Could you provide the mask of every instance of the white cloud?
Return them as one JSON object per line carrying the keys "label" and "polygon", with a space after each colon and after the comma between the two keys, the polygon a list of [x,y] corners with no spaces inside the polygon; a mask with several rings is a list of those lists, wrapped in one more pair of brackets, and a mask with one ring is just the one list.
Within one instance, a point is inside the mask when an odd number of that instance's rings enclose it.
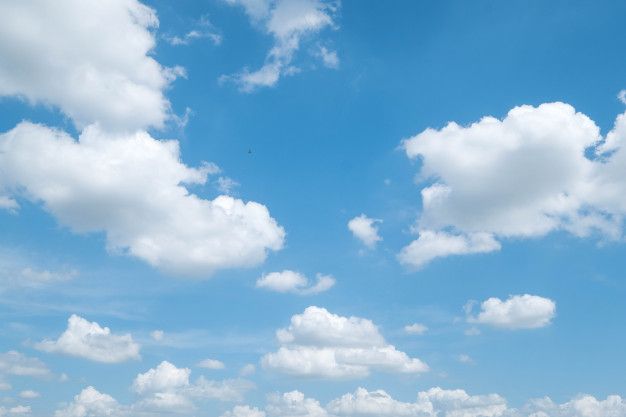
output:
{"label": "white cloud", "polygon": [[626,113],[617,117],[614,128],[603,139],[595,122],[565,103],[549,103],[534,107],[525,105],[513,108],[502,121],[491,116],[465,127],[452,122],[440,130],[428,129],[402,143],[408,158],[421,160],[420,181],[435,181],[421,190],[423,209],[415,228],[421,236],[399,254],[402,262],[419,266],[437,257],[498,250],[500,239],[541,237],[551,232],[561,230],[583,238],[596,232],[612,240],[622,235],[622,219],[626,213],[626,183],[622,180],[626,169],[626,152],[621,148],[626,136]]}
{"label": "white cloud", "polygon": [[570,401],[560,404],[555,403],[548,397],[531,401],[524,407],[524,412],[519,413],[520,416],[538,417],[626,417],[626,400],[617,395],[610,395],[605,400],[597,399],[590,395],[581,395]]}
{"label": "white cloud", "polygon": [[40,393],[36,391],[32,390],[24,390],[19,393],[20,398],[27,399],[34,399],[40,397]]}
{"label": "white cloud", "polygon": [[409,334],[421,335],[425,333],[428,329],[428,327],[420,323],[413,323],[415,324],[406,325],[404,328],[405,332]]}
{"label": "white cloud", "polygon": [[114,398],[106,394],[101,393],[91,386],[80,391],[82,392],[74,397],[73,401],[64,408],[60,409],[55,412],[55,417],[115,417],[130,416],[128,408],[120,405]]}
{"label": "white cloud", "polygon": [[157,141],[144,132],[127,135],[105,134],[94,126],[85,129],[77,142],[63,132],[28,123],[21,123],[14,129],[0,136],[0,163],[3,167],[3,175],[0,179],[0,194],[10,192],[41,203],[62,224],[80,233],[105,231],[108,249],[135,256],[164,271],[179,275],[206,276],[218,269],[253,266],[263,262],[269,250],[278,250],[282,247],[285,233],[263,205],[222,196],[209,201],[189,192],[188,186],[206,184],[208,174],[216,170],[213,164],[193,169],[180,162],[179,146],[177,141]]}
{"label": "white cloud", "polygon": [[323,46],[320,46],[316,54],[322,61],[327,68],[331,68],[335,69],[339,67],[339,58],[336,51],[330,50]]}
{"label": "white cloud", "polygon": [[619,92],[617,96],[620,101],[624,104],[626,104],[626,89],[624,89]]}
{"label": "white cloud", "polygon": [[466,235],[451,235],[447,233],[428,230],[421,230],[418,238],[402,249],[398,256],[399,261],[403,264],[418,268],[423,266],[435,258],[453,255],[459,255],[481,253],[486,253],[499,250],[501,245],[495,240],[493,236],[487,233],[473,233]]}
{"label": "white cloud", "polygon": [[268,400],[268,404],[266,408],[267,414],[272,417],[329,417],[328,413],[320,404],[317,400],[310,398],[306,398],[303,393],[296,391],[292,391],[281,394],[274,394],[269,396]]}
{"label": "white cloud", "polygon": [[[338,3],[322,0],[226,0],[230,5],[242,5],[255,25],[261,26],[265,32],[274,37],[274,45],[268,53],[263,66],[257,70],[250,72],[247,68],[237,74],[224,78],[234,80],[243,92],[250,92],[258,88],[275,86],[281,76],[293,74],[299,70],[292,65],[293,57],[299,49],[301,41],[305,36],[310,37],[323,29],[334,25],[333,17],[338,7]],[[332,53],[327,50],[328,59],[332,61]],[[335,52],[335,61],[339,61]]]}
{"label": "white cloud", "polygon": [[356,317],[344,317],[333,314],[322,308],[310,306],[303,313],[292,316],[290,327],[277,330],[277,338],[281,346],[277,352],[267,354],[262,359],[262,363],[265,368],[297,376],[316,376],[332,378],[355,378],[367,376],[372,370],[396,373],[418,373],[428,371],[428,366],[418,359],[410,357],[386,342],[376,326],[369,320]]}
{"label": "white cloud", "polygon": [[30,415],[31,413],[31,407],[29,406],[18,405],[7,409],[3,407],[0,407],[0,417],[9,416],[21,416]]}
{"label": "white cloud", "polygon": [[240,369],[239,374],[243,376],[246,376],[254,374],[256,371],[256,366],[253,364],[246,364]]}
{"label": "white cloud", "polygon": [[30,376],[35,377],[41,377],[48,376],[50,372],[46,365],[40,360],[36,358],[29,357],[19,352],[11,350],[5,353],[0,353],[0,375]]}
{"label": "white cloud", "polygon": [[117,363],[140,358],[139,354],[140,346],[134,342],[130,334],[115,335],[108,327],[101,327],[97,322],[90,322],[76,315],[72,315],[68,320],[68,327],[57,340],[45,340],[35,345],[37,349],[48,352],[58,353],[85,358],[94,361],[108,363]]}
{"label": "white cloud", "polygon": [[383,390],[368,391],[363,388],[358,388],[354,394],[350,393],[343,396],[330,402],[327,407],[329,411],[337,415],[356,416],[375,416],[377,417],[390,416],[398,417],[403,416],[415,416],[424,417],[434,415],[431,404],[415,403],[406,403],[395,400]]}
{"label": "white cloud", "polygon": [[37,256],[24,256],[20,251],[0,249],[0,291],[12,289],[22,289],[37,290],[71,281],[76,278],[79,274],[76,269],[66,267],[56,268],[44,268],[32,265],[33,261]]}
{"label": "white cloud", "polygon": [[282,293],[293,293],[301,295],[308,295],[317,294],[328,290],[335,285],[335,280],[332,276],[317,274],[317,281],[313,285],[308,278],[301,273],[289,270],[284,270],[281,272],[274,272],[264,275],[256,281],[256,287]]}
{"label": "white cloud", "polygon": [[348,221],[348,228],[353,234],[358,239],[369,248],[373,248],[378,241],[382,240],[378,233],[377,223],[381,223],[383,220],[374,219],[367,217],[364,213]]}
{"label": "white cloud", "polygon": [[0,381],[0,391],[8,391],[12,390],[12,385],[6,382],[2,381]]}
{"label": "white cloud", "polygon": [[182,72],[179,68],[170,69],[162,67],[150,54],[155,45],[152,29],[159,25],[155,11],[135,0],[124,0],[105,2],[94,0],[60,0],[51,3],[43,0],[26,0],[15,2],[1,2],[0,7],[0,54],[3,58],[0,64],[0,96],[17,96],[34,103],[45,103],[57,106],[80,127],[96,122],[106,129],[131,130],[151,126],[160,127],[169,116],[170,105],[162,92],[174,78]]}
{"label": "white cloud", "polygon": [[474,361],[472,358],[472,357],[467,354],[460,354],[457,356],[457,360],[461,363],[467,364],[471,364],[475,362]]}
{"label": "white cloud", "polygon": [[527,294],[510,296],[507,300],[503,301],[501,299],[493,297],[486,300],[481,304],[481,309],[477,316],[469,316],[467,320],[471,323],[479,323],[501,328],[514,329],[528,329],[544,327],[550,324],[556,313],[556,306],[555,302],[547,298]]}
{"label": "white cloud", "polygon": [[181,36],[165,36],[164,38],[171,46],[181,46],[188,45],[196,40],[203,39],[208,39],[216,46],[222,44],[222,37],[218,32],[210,21],[207,16],[202,16],[197,24],[197,28],[189,31]]}
{"label": "white cloud", "polygon": [[165,335],[164,331],[160,330],[155,330],[150,333],[150,337],[155,341],[158,342],[162,341]]}
{"label": "white cloud", "polygon": [[267,415],[262,411],[257,408],[253,408],[248,406],[238,406],[233,407],[233,410],[225,412],[221,417],[264,417]]}
{"label": "white cloud", "polygon": [[214,359],[204,359],[197,364],[197,366],[202,368],[214,370],[224,369],[225,367],[224,363],[218,360]]}

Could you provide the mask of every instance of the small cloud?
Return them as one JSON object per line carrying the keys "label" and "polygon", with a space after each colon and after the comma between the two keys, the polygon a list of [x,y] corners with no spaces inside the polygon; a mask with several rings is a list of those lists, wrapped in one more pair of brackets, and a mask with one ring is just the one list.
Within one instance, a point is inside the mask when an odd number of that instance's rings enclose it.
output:
{"label": "small cloud", "polygon": [[153,340],[158,342],[163,340],[164,336],[164,331],[160,330],[155,330],[151,332],[150,335]]}
{"label": "small cloud", "polygon": [[188,45],[194,41],[202,39],[209,39],[215,46],[219,46],[223,40],[222,36],[210,21],[207,16],[203,16],[198,23],[197,28],[189,31],[183,35],[165,36],[163,37],[171,46],[184,46]]}
{"label": "small cloud", "polygon": [[31,390],[24,390],[19,393],[19,396],[24,399],[32,399],[40,397],[40,395],[37,391]]}
{"label": "small cloud", "polygon": [[465,354],[461,354],[457,356],[457,360],[461,363],[468,364],[473,364],[474,362],[474,361],[469,355]]}
{"label": "small cloud", "polygon": [[256,372],[256,368],[255,365],[251,364],[245,364],[241,369],[239,373],[242,376],[248,376],[253,374]]}
{"label": "small cloud", "polygon": [[339,67],[339,59],[336,51],[330,50],[323,46],[320,46],[314,55],[322,60],[322,62],[327,68],[336,69]]}
{"label": "small cloud", "polygon": [[475,327],[470,327],[464,331],[464,334],[467,336],[477,336],[481,334],[481,332],[479,328]]}
{"label": "small cloud", "polygon": [[280,293],[292,293],[300,295],[312,295],[327,291],[335,285],[335,279],[329,275],[317,274],[315,284],[312,284],[308,278],[299,272],[288,270],[284,270],[281,272],[274,272],[264,275],[256,281],[256,287],[261,288]]}
{"label": "small cloud", "polygon": [[405,332],[409,334],[420,335],[424,334],[428,329],[428,327],[422,324],[418,323],[413,323],[415,324],[406,325],[404,328]]}
{"label": "small cloud", "polygon": [[216,370],[224,369],[225,367],[224,363],[218,360],[214,359],[205,359],[201,361],[196,365],[199,367],[207,369]]}
{"label": "small cloud", "polygon": [[228,195],[232,194],[234,188],[238,187],[240,184],[234,180],[228,177],[222,176],[220,176],[217,180],[217,188],[220,192]]}
{"label": "small cloud", "polygon": [[624,89],[619,92],[617,96],[620,101],[624,104],[626,104],[626,89]]}
{"label": "small cloud", "polygon": [[364,213],[348,221],[348,228],[357,239],[358,239],[370,249],[375,247],[376,243],[382,239],[378,233],[377,223],[382,223],[382,220],[369,218]]}
{"label": "small cloud", "polygon": [[505,300],[494,297],[488,299],[481,303],[480,312],[475,316],[471,315],[473,303],[466,304],[465,311],[468,316],[466,320],[470,323],[483,324],[495,327],[509,329],[531,329],[544,327],[550,324],[556,313],[556,303],[550,299],[534,295],[525,294],[523,295],[514,295]]}

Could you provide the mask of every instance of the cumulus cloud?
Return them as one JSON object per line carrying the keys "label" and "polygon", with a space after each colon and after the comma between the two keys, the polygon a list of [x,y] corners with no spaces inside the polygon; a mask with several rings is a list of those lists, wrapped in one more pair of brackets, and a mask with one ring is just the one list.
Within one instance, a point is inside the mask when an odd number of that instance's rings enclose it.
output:
{"label": "cumulus cloud", "polygon": [[36,358],[29,357],[19,352],[13,350],[4,353],[0,353],[0,375],[28,376],[35,377],[44,377],[50,375],[50,371],[42,361]]}
{"label": "cumulus cloud", "polygon": [[81,391],[78,395],[75,396],[72,402],[65,407],[55,412],[55,417],[115,417],[130,416],[128,408],[120,405],[114,398],[109,395],[101,393],[91,386],[89,386]]}
{"label": "cumulus cloud", "polygon": [[626,89],[624,89],[619,92],[617,96],[620,101],[624,104],[626,104]]}
{"label": "cumulus cloud", "polygon": [[43,0],[26,0],[0,3],[0,54],[3,58],[0,64],[0,96],[13,96],[23,98],[32,103],[43,103],[57,106],[80,128],[96,122],[106,129],[131,130],[152,126],[159,128],[170,115],[170,105],[162,92],[174,78],[182,73],[181,68],[165,68],[149,55],[156,44],[152,31],[159,24],[155,11],[136,0],[124,0],[105,2],[94,0],[60,0],[51,3]]}
{"label": "cumulus cloud", "polygon": [[475,316],[468,315],[468,322],[489,325],[495,327],[511,329],[530,329],[544,327],[550,324],[556,313],[556,303],[550,299],[534,295],[525,294],[510,296],[506,301],[493,297],[482,302],[479,313]]}
{"label": "cumulus cloud", "polygon": [[353,235],[369,248],[373,248],[378,241],[382,240],[378,233],[377,223],[381,223],[383,220],[374,219],[367,217],[364,213],[348,221],[348,228],[353,234]]}
{"label": "cumulus cloud", "polygon": [[264,275],[256,281],[256,287],[261,288],[280,293],[293,293],[301,295],[308,295],[317,294],[328,290],[335,285],[335,279],[331,276],[327,275],[317,274],[315,284],[311,283],[309,279],[301,273],[289,270],[284,270],[281,272],[274,272]]}
{"label": "cumulus cloud", "polygon": [[406,325],[404,328],[405,332],[409,334],[421,335],[428,331],[428,327],[420,323],[413,323],[415,324]]}
{"label": "cumulus cloud", "polygon": [[76,315],[72,315],[68,320],[68,328],[55,340],[45,340],[35,345],[37,349],[47,352],[58,353],[80,357],[97,362],[110,363],[117,363],[140,358],[139,354],[140,346],[132,338],[130,334],[114,335],[108,327],[101,327],[97,322],[90,322]]}
{"label": "cumulus cloud", "polygon": [[32,390],[24,390],[19,393],[19,396],[24,399],[34,399],[40,397],[40,393],[36,391]]}
{"label": "cumulus cloud", "polygon": [[201,39],[208,39],[215,45],[220,45],[222,42],[222,37],[210,21],[207,16],[202,16],[199,21],[196,28],[187,32],[183,35],[168,35],[163,38],[171,45],[174,46],[183,46],[188,45],[194,41]]}
{"label": "cumulus cloud", "polygon": [[108,134],[93,126],[84,130],[78,141],[63,132],[30,123],[21,123],[14,129],[0,136],[0,165],[4,168],[0,180],[0,190],[41,203],[62,224],[79,233],[105,232],[109,250],[129,254],[169,273],[180,275],[207,276],[217,269],[254,266],[263,261],[269,250],[278,250],[282,247],[285,233],[263,205],[223,196],[208,200],[191,193],[187,187],[205,184],[210,173],[215,172],[215,165],[209,164],[195,168],[180,163],[179,146],[177,141],[157,141],[144,131],[131,134]]}
{"label": "cumulus cloud", "polygon": [[[225,0],[229,4],[242,6],[253,23],[274,38],[274,45],[268,53],[263,66],[255,71],[250,71],[246,68],[238,74],[224,77],[237,83],[242,91],[249,92],[261,87],[270,87],[275,85],[281,76],[293,74],[300,71],[291,64],[304,37],[310,37],[328,27],[334,26],[334,19],[339,3],[326,0]],[[339,62],[335,52],[326,51],[325,62]]]}
{"label": "cumulus cloud", "polygon": [[292,391],[281,394],[274,394],[269,396],[268,400],[268,404],[266,408],[267,414],[272,417],[329,417],[328,413],[320,404],[317,400],[310,398],[306,398],[302,392],[296,391]]}
{"label": "cumulus cloud", "polygon": [[262,411],[255,407],[245,406],[236,406],[230,411],[228,411],[220,417],[266,417],[266,413]]}
{"label": "cumulus cloud", "polygon": [[597,399],[590,395],[581,395],[569,401],[561,404],[555,403],[548,397],[531,401],[524,407],[524,411],[517,414],[514,416],[545,417],[626,417],[626,400],[617,395],[609,395],[605,400]]}
{"label": "cumulus cloud", "polygon": [[310,306],[303,313],[292,316],[290,326],[277,331],[277,339],[281,346],[277,352],[267,354],[262,359],[262,363],[265,368],[284,373],[299,376],[309,376],[335,378],[358,378],[367,376],[372,370],[395,373],[418,373],[428,371],[428,366],[419,359],[410,357],[386,342],[375,324],[369,320],[357,317],[345,317],[333,314],[322,308]]}
{"label": "cumulus cloud", "polygon": [[421,160],[420,181],[427,183],[421,191],[423,210],[414,228],[420,237],[401,251],[399,260],[410,265],[420,266],[437,257],[452,255],[498,251],[501,239],[540,237],[555,231],[565,231],[582,238],[596,233],[612,240],[622,236],[622,220],[626,211],[626,183],[622,180],[626,169],[626,152],[622,149],[626,134],[626,114],[619,115],[612,130],[603,138],[595,122],[565,103],[548,103],[535,107],[526,105],[513,108],[502,121],[491,116],[465,127],[452,122],[440,130],[430,129],[404,141],[402,145],[408,157]]}
{"label": "cumulus cloud", "polygon": [[0,407],[0,417],[9,416],[23,416],[30,415],[31,413],[31,407],[29,406],[18,405],[8,408],[8,409],[4,407]]}

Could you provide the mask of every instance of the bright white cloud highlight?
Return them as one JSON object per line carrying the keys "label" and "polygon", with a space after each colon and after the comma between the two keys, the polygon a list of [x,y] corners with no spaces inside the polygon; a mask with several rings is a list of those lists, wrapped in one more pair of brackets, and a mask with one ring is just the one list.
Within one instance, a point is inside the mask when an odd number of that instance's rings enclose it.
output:
{"label": "bright white cloud highlight", "polygon": [[501,239],[540,237],[559,230],[583,237],[596,233],[612,239],[622,236],[622,220],[626,212],[626,184],[623,180],[626,169],[626,152],[622,149],[626,136],[626,114],[618,116],[613,129],[603,138],[595,122],[565,103],[548,103],[535,107],[526,105],[513,108],[502,121],[488,116],[466,127],[452,122],[440,130],[428,129],[402,143],[407,156],[421,161],[420,181],[434,181],[422,189],[423,211],[414,229],[420,234],[418,239],[401,251],[400,260],[408,265],[420,266],[437,257],[494,251],[499,249]]}
{"label": "bright white cloud highlight", "polygon": [[[277,83],[281,76],[290,75],[300,71],[292,63],[294,56],[299,49],[302,39],[316,34],[325,28],[334,26],[334,16],[338,7],[338,3],[325,0],[226,0],[230,5],[242,5],[254,24],[262,27],[265,32],[274,38],[274,45],[268,53],[263,66],[257,70],[250,72],[247,68],[237,74],[223,78],[231,79],[237,83],[242,91],[249,92],[261,87],[272,87]],[[338,58],[334,52],[326,51],[324,62],[338,62]]]}
{"label": "bright white cloud highlight", "polygon": [[488,299],[481,303],[480,311],[477,316],[469,316],[467,320],[471,323],[478,323],[502,328],[513,329],[530,329],[544,327],[550,324],[556,313],[556,303],[550,299],[534,295],[525,294],[510,296],[506,301],[493,297]]}
{"label": "bright white cloud highlight", "polygon": [[266,408],[267,414],[272,417],[329,417],[328,413],[320,404],[317,400],[310,398],[306,398],[302,392],[296,391],[292,391],[281,394],[273,394],[268,397],[268,404]]}
{"label": "bright white cloud highlight", "polygon": [[301,273],[289,270],[284,270],[281,272],[274,272],[264,275],[256,281],[256,287],[280,293],[293,293],[301,295],[312,295],[327,291],[334,286],[336,281],[332,276],[317,274],[315,284],[311,283],[309,279]]}
{"label": "bright white cloud highlight", "polygon": [[317,376],[333,378],[358,378],[367,376],[372,370],[395,373],[418,373],[428,371],[428,366],[419,359],[410,357],[386,342],[376,326],[369,320],[356,317],[345,317],[333,314],[322,308],[310,306],[303,313],[292,316],[290,326],[277,331],[277,338],[281,346],[278,351],[264,356],[262,362],[264,367],[275,371],[298,376]]}
{"label": "bright white cloud highlight", "polygon": [[162,67],[150,54],[156,44],[152,31],[159,24],[155,11],[136,0],[99,1],[95,0],[62,0],[51,2],[43,0],[26,0],[21,1],[5,1],[0,4],[0,54],[3,58],[0,63],[0,96],[14,96],[23,98],[32,103],[43,103],[57,106],[80,127],[96,122],[106,129],[131,130],[152,126],[159,128],[170,115],[170,105],[162,92],[174,78],[182,72],[179,68],[170,69]]}
{"label": "bright white cloud highlight", "polygon": [[128,135],[105,134],[94,126],[85,129],[77,142],[65,133],[30,123],[21,123],[14,129],[0,136],[0,164],[3,168],[3,175],[0,179],[0,193],[12,193],[42,204],[62,224],[79,233],[105,232],[109,250],[129,254],[171,274],[206,277],[218,269],[255,266],[265,260],[268,251],[282,248],[285,233],[263,205],[223,196],[208,200],[191,193],[187,187],[206,184],[208,175],[216,170],[212,163],[194,169],[181,163],[178,141],[157,141],[144,132]]}
{"label": "bright white cloud highlight", "polygon": [[140,358],[139,354],[140,346],[132,338],[131,334],[113,334],[108,327],[101,327],[97,322],[90,322],[76,315],[72,315],[68,320],[68,328],[61,334],[57,340],[45,340],[35,345],[37,349],[47,352],[58,353],[80,357],[97,362],[112,363],[117,363]]}
{"label": "bright white cloud highlight", "polygon": [[378,241],[382,240],[378,233],[377,223],[381,223],[383,220],[374,219],[367,217],[364,213],[348,221],[348,228],[356,238],[369,248],[374,248],[374,247]]}

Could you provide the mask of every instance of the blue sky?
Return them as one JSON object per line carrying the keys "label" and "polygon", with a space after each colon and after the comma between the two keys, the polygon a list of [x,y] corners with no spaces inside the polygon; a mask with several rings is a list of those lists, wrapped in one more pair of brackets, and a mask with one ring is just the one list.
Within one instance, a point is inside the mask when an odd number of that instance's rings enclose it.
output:
{"label": "blue sky", "polygon": [[614,1],[399,1],[253,0],[159,1],[0,1],[0,417],[21,415],[66,417],[137,416],[293,417],[297,416],[540,417],[626,416],[624,344],[624,253],[626,104],[623,55],[625,3]]}

